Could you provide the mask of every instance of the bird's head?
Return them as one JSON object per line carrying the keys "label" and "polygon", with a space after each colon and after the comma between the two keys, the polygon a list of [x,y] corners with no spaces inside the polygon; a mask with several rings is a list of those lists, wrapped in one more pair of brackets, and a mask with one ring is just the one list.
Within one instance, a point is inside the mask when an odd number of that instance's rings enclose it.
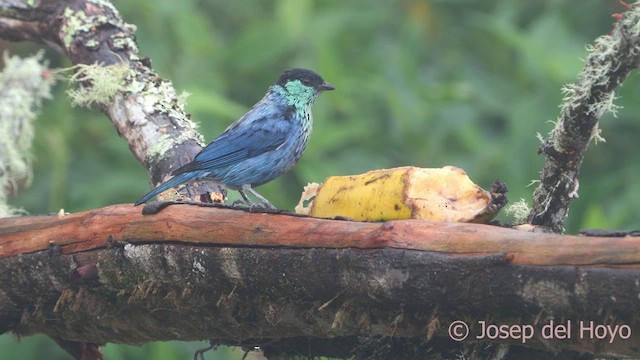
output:
{"label": "bird's head", "polygon": [[282,74],[276,84],[276,86],[280,87],[284,96],[286,97],[290,105],[301,106],[307,105],[308,106],[312,105],[319,93],[328,90],[334,90],[335,87],[324,81],[321,76],[314,72],[306,69],[295,68],[286,71]]}

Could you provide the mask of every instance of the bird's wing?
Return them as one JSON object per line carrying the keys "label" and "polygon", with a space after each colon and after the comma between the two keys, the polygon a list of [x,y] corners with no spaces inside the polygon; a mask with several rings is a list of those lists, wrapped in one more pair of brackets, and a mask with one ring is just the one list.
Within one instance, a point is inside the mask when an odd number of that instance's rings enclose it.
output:
{"label": "bird's wing", "polygon": [[[273,126],[271,127],[258,127],[247,132],[239,131],[237,128],[232,131],[226,131],[208,145],[195,157],[193,161],[174,171],[172,175],[176,175],[191,171],[206,170],[218,168],[230,165],[259,155],[266,152],[274,150],[284,143],[288,132],[286,126]],[[260,119],[256,122],[261,122]]]}

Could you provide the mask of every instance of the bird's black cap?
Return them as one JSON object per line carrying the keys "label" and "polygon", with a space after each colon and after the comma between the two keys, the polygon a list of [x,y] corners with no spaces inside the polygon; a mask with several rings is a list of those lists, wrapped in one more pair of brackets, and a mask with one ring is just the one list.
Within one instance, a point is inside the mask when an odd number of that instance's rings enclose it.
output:
{"label": "bird's black cap", "polygon": [[306,69],[296,68],[292,68],[294,69],[287,70],[281,75],[277,82],[278,85],[283,86],[289,81],[298,80],[304,84],[304,85],[311,86],[321,91],[326,90],[335,90],[335,87],[328,83],[324,81],[322,77],[313,71]]}

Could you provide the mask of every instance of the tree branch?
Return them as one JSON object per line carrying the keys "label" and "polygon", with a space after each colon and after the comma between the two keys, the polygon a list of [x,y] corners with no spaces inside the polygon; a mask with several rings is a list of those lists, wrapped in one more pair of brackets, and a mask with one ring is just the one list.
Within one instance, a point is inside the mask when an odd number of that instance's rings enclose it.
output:
{"label": "tree branch", "polygon": [[[383,223],[363,223],[176,205],[153,216],[144,216],[128,204],[60,217],[30,217],[0,220],[0,332],[47,333],[76,357],[99,356],[96,343],[113,342],[136,344],[153,340],[213,339],[214,343],[250,346],[259,345],[272,354],[282,352],[365,358],[372,353],[404,358],[437,352],[449,356],[474,352],[474,343],[488,349],[486,339],[479,339],[481,320],[496,324],[531,324],[537,335],[520,346],[548,351],[575,351],[601,355],[635,355],[640,335],[633,331],[629,338],[597,339],[578,333],[578,322],[594,320],[595,324],[637,327],[640,319],[635,310],[640,272],[639,238],[634,237],[612,238],[562,237],[550,234],[527,233],[482,225],[442,224],[406,220]],[[189,120],[170,83],[151,71],[150,61],[139,56],[133,27],[123,21],[115,8],[106,1],[13,1],[0,1],[0,37],[44,43],[66,54],[76,64],[125,65],[127,71],[117,80],[122,88],[97,104],[128,143],[136,158],[149,170],[154,185],[164,180],[172,170],[190,160],[201,148],[202,139]],[[577,195],[577,174],[588,142],[597,132],[597,123],[618,86],[632,68],[638,67],[636,6],[619,21],[612,35],[598,40],[578,84],[569,88],[570,105],[565,106],[553,134],[540,149],[547,156],[530,221],[560,231],[571,199]],[[575,324],[570,338],[542,338],[542,326],[553,321]],[[472,328],[469,342],[451,342],[446,329],[456,320],[465,320]],[[90,92],[97,84],[91,77],[83,77],[82,86]],[[513,339],[491,339],[495,343],[514,343]],[[518,346],[510,346],[509,354],[516,354]]]}
{"label": "tree branch", "polygon": [[568,84],[564,89],[566,96],[560,115],[553,130],[550,135],[539,148],[539,153],[546,157],[540,177],[540,183],[533,196],[533,207],[529,215],[529,223],[543,226],[559,233],[564,230],[564,224],[571,200],[578,197],[579,172],[586,149],[590,141],[599,136],[598,123],[603,114],[609,111],[615,112],[613,101],[615,97],[614,90],[619,86],[632,70],[637,68],[640,63],[640,3],[634,3],[615,24],[611,34],[596,39],[595,44],[589,47],[590,53],[585,62],[585,66],[576,84]]}
{"label": "tree branch", "polygon": [[[121,89],[115,94],[96,105],[108,116],[121,136],[125,138],[133,154],[149,172],[154,185],[162,182],[168,178],[172,170],[190,161],[202,148],[203,138],[195,129],[195,125],[191,122],[170,81],[163,79],[151,70],[150,59],[140,56],[134,35],[135,27],[125,22],[113,5],[106,1],[64,0],[36,1],[0,1],[0,37],[13,41],[26,40],[44,43],[67,55],[74,64],[94,64],[105,67],[123,63],[128,70],[123,78],[113,80],[121,82]],[[90,92],[96,84],[88,79],[80,85]],[[213,190],[205,185],[204,190]]]}
{"label": "tree branch", "polygon": [[[640,318],[635,312],[636,291],[629,291],[640,277],[640,237],[583,237],[524,232],[485,225],[436,223],[414,220],[368,223],[179,205],[146,217],[128,203],[61,217],[47,216],[0,219],[0,332],[11,331],[24,335],[42,332],[56,338],[80,340],[91,344],[109,342],[136,344],[156,340],[190,340],[211,339],[218,344],[262,345],[267,351],[277,352],[314,344],[310,354],[338,356],[362,355],[388,340],[400,348],[424,351],[435,346],[441,351],[467,351],[474,342],[456,343],[448,339],[447,328],[455,320],[466,320],[474,337],[481,334],[480,320],[496,324],[532,324],[539,333],[521,346],[547,350],[574,350],[596,354],[633,354],[640,335],[612,341],[578,337],[578,322],[584,320],[603,324],[638,327]],[[543,339],[539,332],[552,319],[557,322],[573,321],[575,333],[571,339]],[[372,340],[368,348],[362,337]],[[509,344],[514,340],[495,339]]]}
{"label": "tree branch", "polygon": [[187,205],[174,205],[152,216],[142,215],[139,210],[127,203],[64,216],[27,216],[0,220],[0,258],[47,250],[54,246],[60,249],[63,254],[73,254],[100,248],[119,242],[142,244],[161,242],[176,242],[189,245],[244,246],[302,248],[358,248],[367,249],[394,248],[434,252],[452,255],[491,255],[502,254],[511,264],[546,266],[568,265],[577,266],[606,266],[627,267],[640,263],[640,236],[615,237],[558,236],[554,234],[526,232],[493,226],[458,223],[441,223],[418,220],[402,220],[379,223],[330,220],[311,217],[282,214],[278,211],[271,213],[255,213],[245,210]]}

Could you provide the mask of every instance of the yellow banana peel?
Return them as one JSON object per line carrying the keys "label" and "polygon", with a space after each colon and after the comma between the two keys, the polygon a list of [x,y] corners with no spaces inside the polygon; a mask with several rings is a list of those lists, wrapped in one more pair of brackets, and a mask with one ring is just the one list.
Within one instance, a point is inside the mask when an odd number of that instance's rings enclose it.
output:
{"label": "yellow banana peel", "polygon": [[[323,184],[311,184],[307,185],[295,212],[318,217],[344,217],[362,221],[380,221],[400,219],[422,219],[446,222],[489,222],[506,202],[506,186],[498,181],[494,185],[491,192],[486,191],[471,181],[463,169],[451,166],[440,168],[421,168],[408,166],[398,168],[375,170],[358,175],[328,177]],[[496,184],[500,184],[498,191],[494,192]]]}

